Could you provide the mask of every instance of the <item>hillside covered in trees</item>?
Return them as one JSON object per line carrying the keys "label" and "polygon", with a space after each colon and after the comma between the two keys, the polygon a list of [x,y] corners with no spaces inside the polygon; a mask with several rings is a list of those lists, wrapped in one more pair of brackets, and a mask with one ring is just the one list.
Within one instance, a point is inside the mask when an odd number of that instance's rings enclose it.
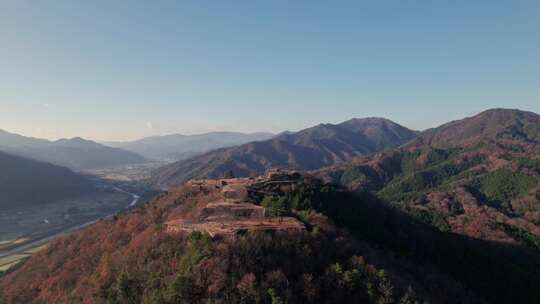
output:
{"label": "hillside covered in trees", "polygon": [[270,218],[294,217],[305,225],[306,230],[288,231],[239,231],[233,236],[212,237],[203,231],[170,233],[166,224],[173,219],[196,219],[200,211],[219,195],[216,191],[196,184],[188,184],[161,195],[145,206],[98,223],[72,235],[58,239],[19,267],[4,274],[0,281],[3,300],[8,303],[335,303],[421,303],[425,301],[432,303],[533,303],[540,298],[538,291],[540,256],[526,247],[482,241],[443,232],[412,218],[370,194],[347,191],[304,175],[295,182],[266,184],[247,191],[255,204],[264,205]]}
{"label": "hillside covered in trees", "polygon": [[341,185],[352,190],[370,192],[413,217],[446,232],[452,232],[479,239],[526,245],[539,252],[540,248],[540,144],[539,138],[540,117],[534,113],[511,110],[494,109],[460,121],[453,122],[425,132],[412,142],[398,149],[357,159],[344,165],[322,170],[315,173],[328,182]]}
{"label": "hillside covered in trees", "polygon": [[414,140],[398,148],[366,156],[361,156],[335,166],[307,173],[271,171],[264,178],[232,178],[232,171],[226,179],[191,181],[160,195],[147,205],[99,222],[74,234],[53,241],[47,248],[0,277],[0,299],[8,303],[378,303],[538,303],[540,299],[540,179],[540,150],[537,115],[533,113],[496,109],[422,133]]}
{"label": "hillside covered in trees", "polygon": [[81,175],[77,174],[66,168],[13,155],[2,152],[0,152],[0,166],[2,169],[2,175],[0,178],[0,207],[4,211],[17,207],[26,205],[35,206],[40,208],[44,205],[50,203],[63,199],[75,197],[95,191],[93,183],[88,179]]}

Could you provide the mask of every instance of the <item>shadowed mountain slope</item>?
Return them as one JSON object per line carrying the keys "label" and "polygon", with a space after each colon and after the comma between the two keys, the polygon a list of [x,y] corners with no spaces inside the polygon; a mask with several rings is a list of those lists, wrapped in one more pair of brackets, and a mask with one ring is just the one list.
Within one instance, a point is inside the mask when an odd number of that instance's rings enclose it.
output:
{"label": "shadowed mountain slope", "polygon": [[24,157],[46,162],[76,170],[96,169],[121,166],[145,162],[146,159],[135,153],[116,148],[107,147],[98,143],[80,138],[62,139],[55,141],[26,137],[0,130],[0,150],[12,154]]}
{"label": "shadowed mountain slope", "polygon": [[93,190],[93,186],[91,182],[84,177],[73,172],[66,168],[60,167],[50,164],[23,158],[0,152],[0,208],[4,211],[12,207],[17,207],[24,205],[38,204],[38,206],[59,200],[83,194]]}

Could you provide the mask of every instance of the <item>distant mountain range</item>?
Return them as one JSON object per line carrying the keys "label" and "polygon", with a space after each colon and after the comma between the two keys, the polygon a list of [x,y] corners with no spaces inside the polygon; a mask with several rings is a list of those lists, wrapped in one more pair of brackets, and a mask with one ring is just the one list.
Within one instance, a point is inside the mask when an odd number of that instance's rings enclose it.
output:
{"label": "distant mountain range", "polygon": [[301,170],[312,170],[336,164],[350,159],[356,156],[375,152],[400,145],[416,137],[417,132],[406,128],[386,119],[380,118],[365,118],[351,120],[338,124],[323,124],[293,133],[287,132],[268,140],[249,143],[235,147],[220,149],[163,167],[155,172],[153,182],[161,187],[167,187],[179,184],[193,178],[209,177],[213,178],[222,176],[225,172],[230,171],[236,176],[243,176],[258,175],[270,168],[289,168]]}
{"label": "distant mountain range", "polygon": [[81,170],[107,168],[139,163],[146,162],[145,158],[135,153],[127,151],[122,149],[109,147],[98,143],[80,138],[62,139],[55,141],[50,141],[42,139],[27,137],[0,130],[0,151],[61,166],[67,167],[74,170]]}
{"label": "distant mountain range", "polygon": [[109,142],[103,143],[112,147],[121,148],[138,154],[150,159],[164,161],[177,161],[189,158],[212,150],[239,145],[254,141],[267,140],[275,135],[271,133],[252,133],[248,134],[236,132],[212,132],[208,133],[195,135],[188,135],[176,134],[161,136],[153,136],[134,141],[126,142]]}
{"label": "distant mountain range", "polygon": [[24,158],[0,152],[0,167],[2,170],[0,176],[0,208],[4,211],[13,207],[19,207],[22,205],[32,205],[41,206],[59,200],[73,197],[93,191],[94,187],[91,181],[82,176],[71,171],[69,169],[50,164]]}

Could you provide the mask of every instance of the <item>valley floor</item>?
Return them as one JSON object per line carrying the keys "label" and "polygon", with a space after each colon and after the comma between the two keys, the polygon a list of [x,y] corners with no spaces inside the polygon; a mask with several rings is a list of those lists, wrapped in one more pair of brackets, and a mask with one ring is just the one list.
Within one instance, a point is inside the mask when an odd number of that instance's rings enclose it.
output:
{"label": "valley floor", "polygon": [[47,208],[38,208],[24,207],[0,211],[0,256],[0,272],[5,271],[38,250],[42,249],[49,241],[60,236],[71,233],[94,223],[99,219],[110,217],[122,210],[134,207],[140,202],[141,196],[123,189],[117,186],[109,185],[102,187],[95,193],[74,199],[56,202],[47,205]]}

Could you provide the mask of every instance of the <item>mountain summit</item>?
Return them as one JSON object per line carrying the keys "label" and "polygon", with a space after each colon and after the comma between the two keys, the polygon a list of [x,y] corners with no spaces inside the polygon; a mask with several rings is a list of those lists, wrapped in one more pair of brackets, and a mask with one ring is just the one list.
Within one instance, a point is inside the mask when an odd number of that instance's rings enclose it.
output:
{"label": "mountain summit", "polygon": [[474,116],[450,122],[435,128],[424,131],[414,142],[416,146],[425,144],[437,147],[465,146],[483,141],[499,139],[504,139],[523,140],[529,142],[540,142],[540,115],[530,112],[512,109],[504,109],[498,108],[484,111]]}
{"label": "mountain summit", "polygon": [[321,168],[348,160],[355,156],[376,152],[388,148],[397,146],[407,142],[416,136],[416,132],[383,118],[364,118],[351,120],[338,124],[322,124],[293,133],[283,133],[269,140],[249,143],[235,147],[222,149],[211,152],[166,166],[156,171],[154,178],[154,183],[162,187],[167,187],[181,183],[192,178],[209,177],[219,177],[228,171],[232,171],[235,176],[248,176],[261,174],[268,168],[286,168],[302,170],[309,170]]}
{"label": "mountain summit", "polygon": [[185,159],[220,148],[229,147],[255,141],[270,139],[275,134],[267,133],[252,133],[248,134],[236,132],[212,132],[210,133],[192,135],[174,134],[168,135],[147,137],[139,140],[128,142],[110,142],[106,144],[112,147],[121,148],[141,155],[147,158],[164,161],[177,161]]}

